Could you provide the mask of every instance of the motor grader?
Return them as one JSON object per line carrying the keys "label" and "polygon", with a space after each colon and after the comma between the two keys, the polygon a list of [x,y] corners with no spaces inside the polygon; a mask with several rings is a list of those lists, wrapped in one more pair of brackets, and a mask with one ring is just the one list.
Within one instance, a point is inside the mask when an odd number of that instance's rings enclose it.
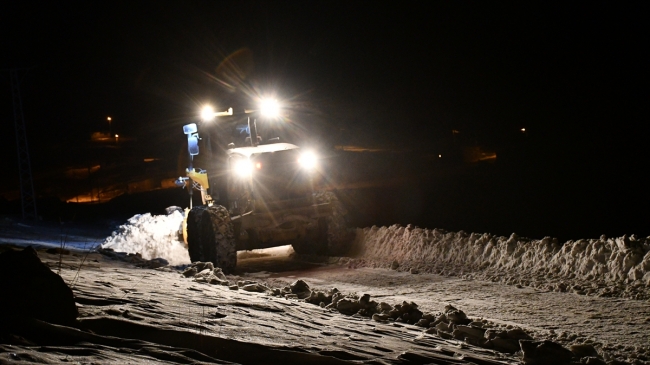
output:
{"label": "motor grader", "polygon": [[256,117],[249,115],[237,118],[231,110],[219,113],[221,126],[220,131],[224,131],[225,119],[232,119],[231,125],[239,134],[221,133],[220,141],[232,137],[232,141],[205,162],[213,168],[212,173],[205,169],[193,167],[193,163],[199,152],[199,141],[211,149],[210,138],[203,139],[199,137],[197,123],[191,123],[182,127],[187,136],[190,165],[186,170],[186,176],[177,179],[177,185],[186,187],[191,195],[193,190],[200,191],[202,204],[194,207],[190,197],[190,207],[186,208],[182,232],[192,261],[211,262],[225,272],[232,272],[236,266],[238,251],[289,245],[299,254],[340,255],[344,253],[350,240],[350,234],[346,227],[346,212],[333,192],[319,190],[322,167],[314,151],[306,151],[293,144],[282,141],[279,137],[264,139],[258,134]]}

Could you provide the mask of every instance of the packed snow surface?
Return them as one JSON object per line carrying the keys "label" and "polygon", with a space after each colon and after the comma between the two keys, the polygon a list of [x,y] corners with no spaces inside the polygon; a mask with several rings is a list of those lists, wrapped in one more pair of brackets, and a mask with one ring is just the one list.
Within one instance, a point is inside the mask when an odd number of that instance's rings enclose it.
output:
{"label": "packed snow surface", "polygon": [[178,211],[174,211],[171,215],[152,215],[148,213],[136,215],[130,218],[127,223],[122,225],[107,238],[102,245],[102,248],[110,248],[117,252],[140,253],[144,259],[164,258],[172,265],[189,264],[190,260],[188,252],[183,243],[178,238],[178,233],[184,217],[182,213]]}

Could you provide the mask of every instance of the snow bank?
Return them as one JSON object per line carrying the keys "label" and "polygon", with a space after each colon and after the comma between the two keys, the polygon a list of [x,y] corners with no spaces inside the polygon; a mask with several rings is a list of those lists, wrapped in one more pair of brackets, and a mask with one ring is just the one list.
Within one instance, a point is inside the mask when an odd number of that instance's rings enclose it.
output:
{"label": "snow bank", "polygon": [[116,252],[140,253],[144,259],[164,258],[172,265],[189,264],[190,260],[188,252],[183,243],[178,240],[178,232],[183,220],[183,215],[178,210],[169,215],[152,215],[148,213],[136,215],[129,219],[126,224],[122,225],[107,238],[102,245],[102,248],[111,248]]}
{"label": "snow bank", "polygon": [[[562,280],[591,283],[599,283],[609,286],[623,284],[633,287],[650,286],[650,241],[647,237],[639,239],[633,235],[616,238],[582,239],[561,244],[555,239],[548,237],[538,240],[522,238],[513,233],[510,237],[499,237],[488,234],[468,234],[462,231],[455,233],[437,229],[425,229],[409,226],[394,225],[389,227],[375,227],[357,230],[357,242],[360,258],[390,265],[395,259],[402,268],[412,267],[429,271],[454,269],[500,275],[508,274],[515,282],[522,281],[524,285],[530,285],[531,281],[550,282],[555,281],[557,292],[570,289]],[[592,284],[594,291],[601,294],[609,291]],[[591,289],[578,286],[574,291],[587,291]]]}

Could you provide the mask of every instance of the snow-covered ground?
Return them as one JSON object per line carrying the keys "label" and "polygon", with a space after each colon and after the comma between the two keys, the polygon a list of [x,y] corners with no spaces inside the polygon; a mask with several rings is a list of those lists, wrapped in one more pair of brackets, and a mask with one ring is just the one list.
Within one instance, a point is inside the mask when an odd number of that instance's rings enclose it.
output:
{"label": "snow-covered ground", "polygon": [[[252,252],[240,254],[238,276],[227,277],[231,281],[256,281],[270,288],[279,288],[302,277],[314,288],[325,290],[335,287],[342,292],[358,295],[369,294],[371,298],[391,304],[414,301],[423,312],[437,313],[450,304],[463,310],[474,320],[484,321],[490,328],[522,328],[538,340],[551,340],[566,346],[593,346],[604,359],[616,365],[615,359],[637,364],[650,364],[650,304],[647,298],[650,284],[650,247],[648,239],[631,236],[577,240],[562,243],[550,238],[533,240],[512,235],[507,237],[393,225],[358,229],[350,257],[335,258],[307,269],[287,255],[293,251],[287,247],[274,249],[275,255]],[[259,306],[262,313],[247,306],[242,318],[229,314],[233,320],[227,329],[214,322],[209,326],[198,324],[194,328],[220,338],[225,330],[231,338],[263,343],[281,344],[283,337],[278,333],[266,338],[269,333],[240,325],[254,317],[262,328],[287,319],[299,334],[301,327],[310,326],[318,331],[301,341],[290,330],[285,340],[303,347],[315,346],[323,353],[343,350],[342,356],[357,356],[370,348],[356,341],[369,341],[377,331],[388,331],[383,325],[363,322],[349,327],[366,328],[352,342],[360,346],[341,346],[357,335],[350,335],[347,323],[308,307],[281,307],[253,294],[236,294],[224,287],[202,284],[187,284],[191,279],[178,279],[178,273],[128,272],[128,268],[111,269],[110,261],[100,260],[100,265],[90,264],[92,275],[80,274],[74,293],[90,303],[96,295],[152,296],[155,309],[151,314],[138,300],[123,301],[118,313],[113,310],[109,315],[150,317],[153,324],[157,313],[177,310],[180,319],[185,293],[195,293],[189,307],[202,311],[206,308],[219,308],[239,314],[238,303],[261,300],[272,307]],[[175,213],[168,216],[136,215],[103,241],[103,247],[130,253],[140,253],[144,259],[164,258],[174,265],[190,263],[187,252],[177,237],[182,215]],[[430,340],[435,337],[409,326],[387,336],[388,342],[375,342],[374,346],[395,352],[409,348],[400,340],[415,335],[411,341]],[[102,324],[101,306],[96,308],[91,305],[86,310],[88,315],[99,317],[88,322]],[[71,264],[62,275],[68,280],[77,274],[78,264]],[[187,312],[190,318],[205,320],[203,312]],[[221,296],[221,302],[212,304],[212,295]],[[296,322],[296,317],[309,318],[309,323]],[[270,318],[263,312],[284,313]],[[502,358],[504,362],[513,361],[516,357]],[[142,260],[129,255],[128,260]],[[448,346],[454,341],[434,346]]]}
{"label": "snow-covered ground", "polygon": [[14,221],[10,219],[4,219],[0,221],[0,236],[2,243],[11,244],[19,246],[40,246],[54,248],[62,248],[80,251],[94,250],[100,246],[110,232],[106,227],[102,227],[74,224],[64,224],[28,221]]}
{"label": "snow-covered ground", "polygon": [[[466,276],[561,292],[571,291],[581,294],[645,299],[650,297],[650,241],[646,238],[638,238],[633,235],[614,238],[583,239],[561,243],[549,237],[538,240],[519,237],[513,233],[510,237],[494,236],[488,233],[483,234],[458,232],[395,225],[388,227],[375,227],[358,229],[352,254],[356,259],[366,261],[367,265],[385,267],[397,265],[403,270],[415,269],[419,271]],[[144,259],[165,258],[173,265],[186,264],[190,262],[186,247],[178,239],[178,232],[183,218],[180,212],[176,211],[170,215],[152,215],[148,213],[132,217],[103,242],[102,246],[119,252],[140,253]]]}

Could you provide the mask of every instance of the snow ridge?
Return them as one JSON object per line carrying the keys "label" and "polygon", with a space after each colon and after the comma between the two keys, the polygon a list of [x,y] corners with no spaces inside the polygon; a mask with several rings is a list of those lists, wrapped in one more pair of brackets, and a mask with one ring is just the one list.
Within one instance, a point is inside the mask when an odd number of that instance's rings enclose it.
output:
{"label": "snow ridge", "polygon": [[[582,239],[561,244],[554,238],[546,237],[540,240],[521,238],[513,233],[510,237],[496,236],[486,233],[447,232],[439,229],[426,229],[410,226],[393,225],[389,227],[372,227],[357,230],[357,244],[361,259],[388,264],[396,259],[402,268],[410,266],[422,270],[438,267],[449,267],[477,272],[517,275],[520,279],[549,281],[568,280],[600,283],[604,286],[627,284],[650,287],[650,241],[647,237],[639,239],[633,235],[616,238]],[[559,291],[566,291],[566,283],[560,283]]]}

